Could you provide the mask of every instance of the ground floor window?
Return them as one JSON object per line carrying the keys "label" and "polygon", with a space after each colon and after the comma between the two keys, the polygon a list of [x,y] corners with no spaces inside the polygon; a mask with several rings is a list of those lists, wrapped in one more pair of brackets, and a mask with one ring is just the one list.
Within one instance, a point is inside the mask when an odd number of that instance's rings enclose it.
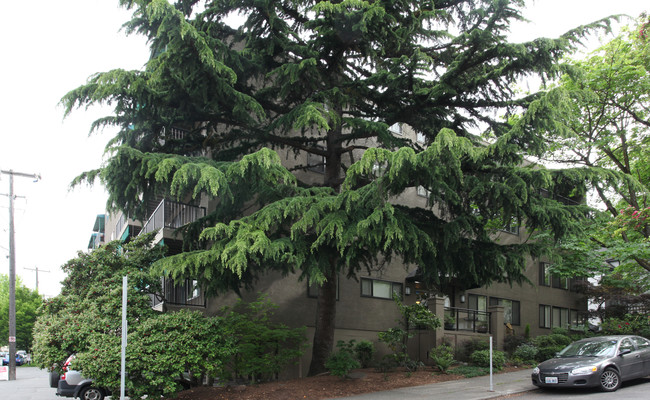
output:
{"label": "ground floor window", "polygon": [[471,310],[476,310],[486,312],[487,310],[487,296],[472,294],[468,294],[468,308]]}
{"label": "ground floor window", "polygon": [[509,323],[512,325],[520,325],[520,302],[518,301],[512,300],[493,297],[490,297],[490,306],[504,306],[504,323]]}
{"label": "ground floor window", "polygon": [[402,283],[366,278],[361,278],[361,297],[370,297],[386,299],[393,299],[394,295],[400,298],[402,297],[403,287]]}
{"label": "ground floor window", "polygon": [[553,307],[552,314],[552,328],[569,328],[569,309],[565,308],[557,307]]}
{"label": "ground floor window", "polygon": [[542,328],[551,328],[551,306],[547,305],[540,305],[539,308],[539,327]]}

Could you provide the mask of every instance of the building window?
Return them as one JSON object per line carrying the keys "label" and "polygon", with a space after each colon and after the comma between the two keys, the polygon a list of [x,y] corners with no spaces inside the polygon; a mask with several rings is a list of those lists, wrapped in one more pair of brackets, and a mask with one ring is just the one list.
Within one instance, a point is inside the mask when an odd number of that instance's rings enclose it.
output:
{"label": "building window", "polygon": [[552,308],[551,326],[554,328],[569,328],[569,309],[557,307]]}
{"label": "building window", "polygon": [[567,290],[569,289],[569,278],[565,277],[553,276],[552,279],[552,287]]}
{"label": "building window", "polygon": [[515,235],[519,235],[519,224],[516,218],[511,218],[510,221],[509,221],[505,223],[503,229],[502,227],[502,231]]}
{"label": "building window", "polygon": [[551,264],[545,262],[541,262],[540,264],[539,275],[539,285],[542,286],[551,286],[552,279],[551,278],[550,268]]}
{"label": "building window", "polygon": [[562,289],[565,290],[569,290],[570,286],[570,279],[566,277],[556,276],[552,275],[550,271],[551,269],[551,264],[546,262],[540,262],[539,279],[539,285],[544,286]]}
{"label": "building window", "polygon": [[476,310],[484,312],[488,311],[487,310],[487,296],[472,294],[468,294],[468,309],[472,310]]}
{"label": "building window", "polygon": [[361,297],[369,297],[385,299],[393,299],[393,295],[402,299],[403,287],[402,283],[365,278],[361,278]]}
{"label": "building window", "polygon": [[[307,293],[308,297],[313,298],[318,298],[320,286],[319,284],[315,282],[310,285],[308,280],[307,282],[308,286],[307,289]],[[336,299],[338,302],[339,298],[339,277],[337,274],[336,281],[337,279],[336,286]]]}
{"label": "building window", "polygon": [[402,135],[403,133],[402,124],[400,123],[394,123],[389,127],[389,131],[394,134],[398,135]]}
{"label": "building window", "polygon": [[520,302],[512,300],[493,297],[490,297],[490,306],[504,306],[504,323],[509,323],[512,325],[520,325]]}
{"label": "building window", "polygon": [[551,328],[551,306],[545,305],[540,305],[539,308],[539,327],[542,328]]}
{"label": "building window", "polygon": [[200,289],[198,285],[198,281],[190,279],[186,281],[186,301],[194,300],[200,296]]}

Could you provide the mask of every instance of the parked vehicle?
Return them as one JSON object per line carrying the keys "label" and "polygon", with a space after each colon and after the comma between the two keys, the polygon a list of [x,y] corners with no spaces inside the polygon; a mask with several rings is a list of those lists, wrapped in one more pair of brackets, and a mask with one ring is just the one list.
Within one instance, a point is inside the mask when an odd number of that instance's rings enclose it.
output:
{"label": "parked vehicle", "polygon": [[[20,366],[24,364],[24,359],[21,355],[17,354],[16,355],[16,366]],[[8,354],[7,354],[3,357],[2,362],[2,366],[9,365],[9,359],[10,355]]]}
{"label": "parked vehicle", "polygon": [[583,339],[572,343],[559,352],[554,358],[544,361],[535,368],[531,376],[533,385],[543,388],[560,387],[600,387],[601,391],[611,392],[617,390],[624,381],[644,377],[650,375],[650,340],[638,336],[628,335],[617,335]]}
{"label": "parked vehicle", "polygon": [[50,386],[57,389],[56,396],[79,398],[83,400],[102,400],[111,394],[108,390],[93,385],[93,380],[83,377],[80,372],[73,370],[71,365],[73,360],[75,359],[75,355],[71,355],[65,362],[62,369],[64,374],[60,376],[56,371],[51,371],[49,376]]}

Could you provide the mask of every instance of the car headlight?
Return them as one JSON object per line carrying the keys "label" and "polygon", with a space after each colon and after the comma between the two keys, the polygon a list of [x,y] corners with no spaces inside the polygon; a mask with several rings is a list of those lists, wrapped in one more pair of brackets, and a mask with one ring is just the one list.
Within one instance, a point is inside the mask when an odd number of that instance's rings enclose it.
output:
{"label": "car headlight", "polygon": [[535,374],[539,374],[540,370],[539,367],[536,367],[534,368],[532,373]]}
{"label": "car headlight", "polygon": [[592,366],[588,366],[576,368],[571,371],[572,376],[573,375],[587,375],[597,371],[599,366],[595,365],[590,365]]}

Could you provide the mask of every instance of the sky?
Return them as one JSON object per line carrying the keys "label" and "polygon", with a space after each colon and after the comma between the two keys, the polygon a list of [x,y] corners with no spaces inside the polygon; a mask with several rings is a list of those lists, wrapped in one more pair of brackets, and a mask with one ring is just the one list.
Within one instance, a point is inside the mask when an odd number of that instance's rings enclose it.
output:
{"label": "sky", "polygon": [[[28,12],[22,2],[5,2],[0,19],[3,56],[0,60],[0,169],[32,174],[40,174],[42,179],[37,182],[27,178],[14,177],[15,215],[16,274],[27,287],[34,289],[36,285],[36,271],[38,267],[39,292],[47,296],[57,295],[65,275],[59,267],[87,248],[96,216],[103,213],[107,195],[101,186],[69,188],[70,181],[82,172],[101,166],[104,146],[116,131],[109,129],[89,137],[90,125],[96,118],[110,114],[110,108],[102,107],[75,111],[64,120],[62,107],[57,104],[67,92],[83,84],[91,74],[116,69],[141,69],[150,55],[144,37],[127,36],[119,28],[130,18],[130,12],[119,7],[118,0],[31,0]],[[556,37],[574,27],[614,14],[627,14],[637,17],[644,9],[650,10],[647,0],[530,0],[524,15],[530,22],[512,27],[512,41],[523,41],[538,37]],[[0,274],[9,274],[9,202],[7,196],[0,196]],[[0,195],[9,193],[9,177],[0,175]],[[589,46],[599,43],[594,39]]]}

